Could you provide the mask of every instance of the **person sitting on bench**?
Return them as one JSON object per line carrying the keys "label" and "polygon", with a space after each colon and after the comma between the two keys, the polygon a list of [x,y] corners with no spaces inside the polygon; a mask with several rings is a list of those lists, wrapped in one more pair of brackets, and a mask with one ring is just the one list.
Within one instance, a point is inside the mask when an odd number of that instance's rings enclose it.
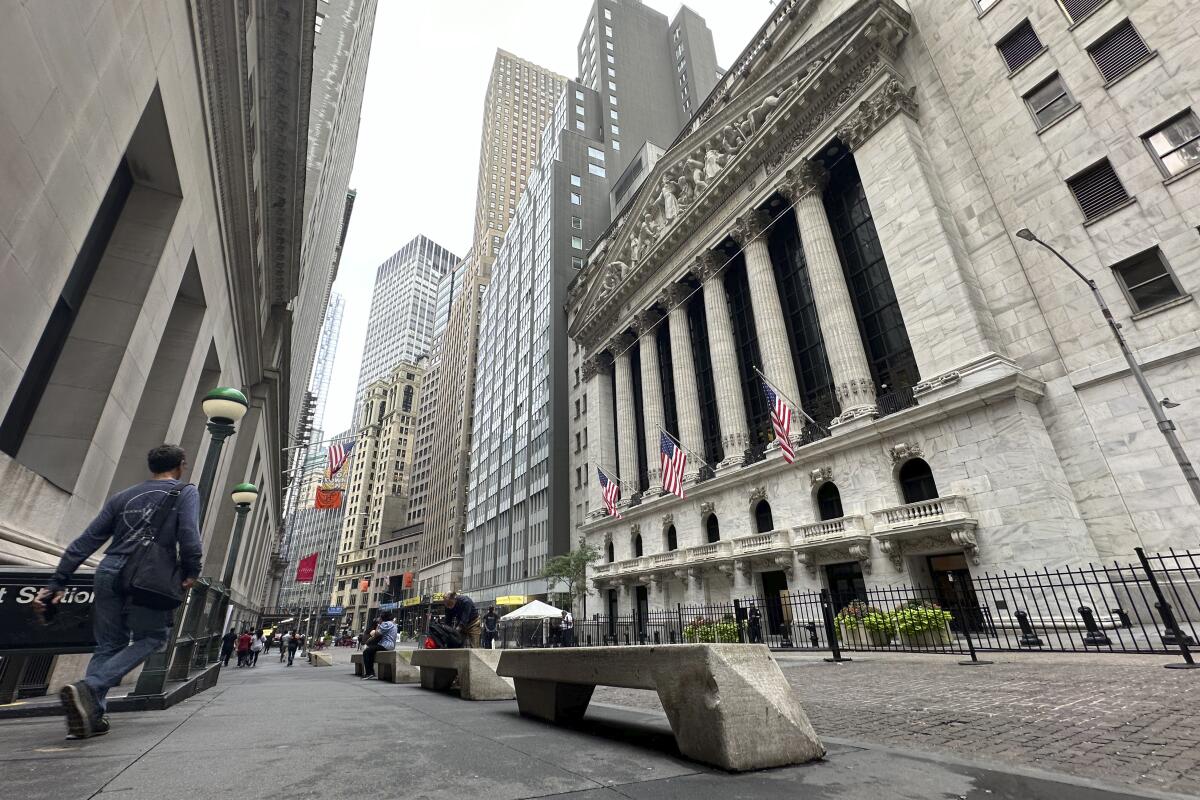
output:
{"label": "person sitting on bench", "polygon": [[397,626],[393,620],[394,616],[390,610],[382,613],[379,623],[370,633],[368,643],[363,650],[363,659],[364,679],[375,679],[374,666],[376,653],[382,650],[390,651],[395,649],[397,634]]}

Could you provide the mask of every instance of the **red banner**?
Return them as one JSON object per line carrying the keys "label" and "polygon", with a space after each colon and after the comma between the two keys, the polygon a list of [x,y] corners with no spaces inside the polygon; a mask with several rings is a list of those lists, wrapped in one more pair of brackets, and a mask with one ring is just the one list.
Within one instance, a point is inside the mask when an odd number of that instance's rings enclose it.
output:
{"label": "red banner", "polygon": [[359,591],[364,593],[369,590],[370,583],[370,579],[363,578],[360,582]]}
{"label": "red banner", "polygon": [[342,490],[337,488],[328,488],[318,487],[316,490],[314,503],[315,509],[336,509],[341,507]]}
{"label": "red banner", "polygon": [[404,572],[403,577],[402,589],[408,589],[412,588],[414,579],[414,573],[410,572]]}
{"label": "red banner", "polygon": [[313,553],[301,559],[298,565],[296,576],[296,582],[303,583],[310,583],[314,580],[316,567],[318,558],[318,553]]}

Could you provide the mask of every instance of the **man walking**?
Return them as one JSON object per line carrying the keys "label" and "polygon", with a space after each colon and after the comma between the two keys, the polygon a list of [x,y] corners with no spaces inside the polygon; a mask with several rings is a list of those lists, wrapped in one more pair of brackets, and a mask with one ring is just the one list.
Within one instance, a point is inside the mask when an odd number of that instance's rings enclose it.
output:
{"label": "man walking", "polygon": [[293,666],[295,655],[300,644],[300,634],[293,631],[288,638],[287,643],[287,666]]}
{"label": "man walking", "polygon": [[231,628],[222,637],[221,644],[220,659],[223,666],[227,667],[230,659],[235,648],[238,636]]}
{"label": "man walking", "polygon": [[284,661],[286,653],[288,649],[290,641],[292,637],[290,631],[283,634],[279,641],[279,651],[280,649],[279,660],[281,664]]}
{"label": "man walking", "polygon": [[[195,486],[180,483],[187,457],[181,447],[164,444],[149,451],[147,458],[151,478],[112,495],[82,534],[66,549],[47,587],[39,590],[33,605],[38,612],[61,601],[68,579],[85,560],[111,539],[111,542],[95,574],[93,621],[96,646],[83,680],[62,687],[60,694],[71,737],[84,738],[107,733],[110,727],[106,712],[107,692],[166,642],[174,612],[135,606],[121,591],[120,572],[140,540],[147,537],[176,555],[183,589],[190,589],[202,566],[202,547],[198,527],[199,496]],[[172,504],[158,531],[149,530],[161,503]]]}
{"label": "man walking", "polygon": [[253,639],[250,633],[249,629],[244,629],[237,641],[238,667],[248,666],[250,661],[251,646]]}

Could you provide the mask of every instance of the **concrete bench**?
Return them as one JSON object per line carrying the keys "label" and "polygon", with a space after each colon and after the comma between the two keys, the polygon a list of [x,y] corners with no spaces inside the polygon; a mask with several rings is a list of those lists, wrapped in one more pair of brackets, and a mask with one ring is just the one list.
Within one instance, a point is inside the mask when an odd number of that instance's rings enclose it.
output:
{"label": "concrete bench", "polygon": [[[375,669],[378,679],[394,683],[414,683],[419,682],[419,670],[408,663],[412,652],[395,650],[391,651],[381,651],[376,654],[375,663]],[[361,677],[366,672],[363,663],[363,654],[359,652],[351,655],[351,661],[354,667],[354,674]]]}
{"label": "concrete bench", "polygon": [[733,772],[803,763],[823,757],[825,751],[795,694],[765,645],[725,644],[506,650],[502,652],[497,673],[514,680],[519,713],[558,723],[581,720],[597,685],[657,691],[682,755]]}
{"label": "concrete bench", "polygon": [[423,649],[412,652],[411,665],[420,668],[420,680],[422,688],[440,691],[448,691],[457,677],[461,698],[469,700],[512,700],[515,696],[512,681],[497,675],[496,667],[501,655],[500,651],[480,649]]}
{"label": "concrete bench", "polygon": [[332,666],[333,662],[332,654],[316,651],[310,651],[309,656],[309,661],[312,666]]}

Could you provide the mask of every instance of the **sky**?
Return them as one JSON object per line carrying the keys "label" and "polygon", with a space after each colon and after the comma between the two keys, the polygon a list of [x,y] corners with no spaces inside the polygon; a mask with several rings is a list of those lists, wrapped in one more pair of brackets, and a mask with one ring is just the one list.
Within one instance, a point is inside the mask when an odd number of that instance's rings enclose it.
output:
{"label": "sky", "polygon": [[[376,267],[418,234],[423,234],[462,257],[471,245],[484,97],[497,47],[571,78],[576,77],[576,50],[591,4],[585,0],[379,0],[364,98],[356,158],[350,184],[357,196],[335,289],[347,298],[327,405],[324,430],[331,434],[349,428]],[[713,35],[719,65],[728,68],[766,18],[773,4],[767,0],[688,0],[687,5],[705,18]],[[643,0],[671,19],[681,5],[677,0]]]}

